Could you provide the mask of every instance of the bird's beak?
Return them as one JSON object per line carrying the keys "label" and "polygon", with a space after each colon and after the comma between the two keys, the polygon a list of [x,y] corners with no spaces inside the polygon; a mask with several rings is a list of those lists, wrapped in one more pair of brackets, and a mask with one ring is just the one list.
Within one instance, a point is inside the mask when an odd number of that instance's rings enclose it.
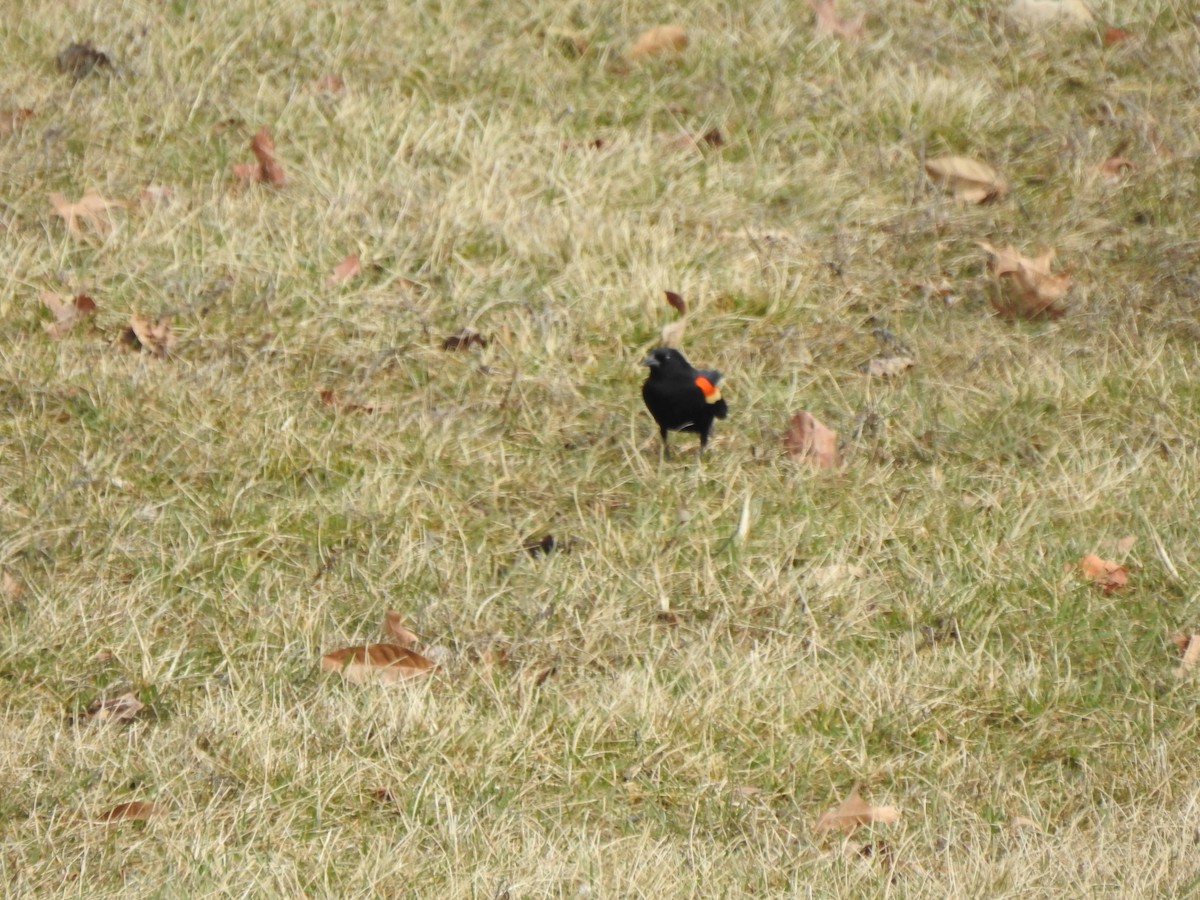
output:
{"label": "bird's beak", "polygon": [[641,361],[641,365],[647,366],[652,368],[658,365],[658,360],[653,357],[648,355]]}

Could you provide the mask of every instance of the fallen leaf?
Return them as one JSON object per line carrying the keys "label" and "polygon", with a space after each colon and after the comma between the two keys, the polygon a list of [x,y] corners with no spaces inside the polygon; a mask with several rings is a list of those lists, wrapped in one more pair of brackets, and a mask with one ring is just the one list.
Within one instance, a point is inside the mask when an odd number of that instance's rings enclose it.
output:
{"label": "fallen leaf", "polygon": [[681,316],[685,316],[688,312],[688,308],[686,300],[680,294],[669,290],[664,291],[668,304]]}
{"label": "fallen leaf", "polygon": [[276,158],[274,144],[267,129],[264,125],[254,136],[251,143],[251,149],[261,168],[262,178],[274,187],[283,187],[286,183],[286,177],[282,167]]}
{"label": "fallen leaf", "polygon": [[232,168],[235,179],[242,185],[260,182],[265,182],[276,188],[286,186],[286,176],[281,164],[277,160],[273,141],[266,126],[262,126],[251,140],[251,148],[256,162],[235,164]]}
{"label": "fallen leaf", "polygon": [[314,91],[320,93],[337,94],[342,92],[345,86],[342,77],[337,74],[327,74],[312,82],[311,87]]}
{"label": "fallen leaf", "polygon": [[155,804],[142,801],[131,801],[116,805],[96,818],[95,822],[110,824],[121,821],[144,820],[160,813],[161,809]]}
{"label": "fallen leaf", "polygon": [[1135,165],[1132,161],[1122,156],[1115,155],[1107,159],[1098,166],[1099,172],[1110,180],[1115,181],[1134,171]]}
{"label": "fallen leaf", "polygon": [[435,667],[431,661],[417,652],[392,644],[371,644],[363,646],[350,647],[337,650],[321,656],[320,667],[323,671],[338,671],[347,681],[358,684],[377,682],[382,683],[394,683],[406,679],[427,674]]}
{"label": "fallen leaf", "polygon": [[1124,29],[1113,26],[1108,26],[1105,31],[1103,37],[1103,42],[1104,46],[1112,46],[1116,44],[1121,43],[1133,37],[1132,33]]}
{"label": "fallen leaf", "polygon": [[1014,830],[1019,829],[1031,829],[1039,831],[1042,830],[1036,821],[1031,818],[1025,816],[1015,815],[1010,821],[1010,825]]}
{"label": "fallen leaf", "polygon": [[474,658],[481,664],[485,666],[495,667],[508,665],[509,661],[509,651],[507,647],[501,646],[499,647],[488,647],[474,654]]}
{"label": "fallen leaf", "polygon": [[1002,197],[1008,190],[1007,182],[989,164],[973,158],[962,156],[944,156],[925,161],[925,170],[930,177],[948,189],[956,199],[967,203],[978,204]]}
{"label": "fallen leaf", "polygon": [[472,328],[464,327],[457,332],[446,337],[443,341],[442,348],[446,350],[467,350],[476,345],[482,348],[488,345],[488,339]]}
{"label": "fallen leaf", "polygon": [[22,123],[34,115],[33,109],[24,107],[16,107],[0,110],[0,138],[4,138],[15,132]]}
{"label": "fallen leaf", "polygon": [[379,803],[392,804],[396,802],[396,798],[391,789],[386,787],[375,788],[371,793],[372,799]]}
{"label": "fallen leaf", "polygon": [[352,254],[347,256],[335,266],[327,281],[328,286],[333,286],[355,278],[361,273],[361,261],[357,255]]}
{"label": "fallen leaf", "polygon": [[1085,3],[1080,0],[1015,0],[1007,9],[1008,15],[1019,24],[1028,27],[1051,25],[1058,25],[1070,27],[1080,27],[1090,25],[1093,21],[1093,16]]}
{"label": "fallen leaf", "polygon": [[409,647],[419,644],[420,640],[417,634],[403,625],[399,611],[388,610],[385,614],[382,630],[402,647]]}
{"label": "fallen leaf", "polygon": [[1001,284],[1001,298],[993,298],[993,305],[1000,314],[1008,317],[1043,318],[1060,318],[1066,311],[1055,304],[1068,293],[1072,283],[1070,276],[1064,273],[1051,273],[1050,268],[1055,252],[1051,249],[1034,258],[1025,257],[1012,245],[998,249],[981,240],[978,245],[991,255],[990,268]]}
{"label": "fallen leaf", "polygon": [[131,691],[118,696],[105,699],[98,699],[88,706],[84,713],[84,718],[88,721],[98,723],[126,723],[132,721],[144,707],[144,706]]}
{"label": "fallen leaf", "polygon": [[837,433],[828,428],[807,411],[800,411],[791,417],[788,430],[784,437],[784,445],[788,453],[795,459],[808,462],[820,468],[829,468],[838,466],[841,461],[837,446]]}
{"label": "fallen leaf", "polygon": [[902,374],[915,366],[915,361],[909,357],[903,356],[893,356],[889,357],[877,357],[870,360],[866,367],[867,374],[876,377],[894,377]]}
{"label": "fallen leaf", "polygon": [[72,298],[44,290],[40,295],[41,302],[54,314],[55,322],[42,322],[43,327],[53,339],[62,339],[80,321],[93,313],[97,307],[93,298],[86,294],[79,294]]}
{"label": "fallen leaf", "polygon": [[21,583],[7,571],[0,571],[0,592],[7,600],[15,600],[20,596],[23,591],[23,587]]}
{"label": "fallen leaf", "polygon": [[76,79],[80,79],[99,68],[112,68],[111,60],[106,54],[98,50],[91,43],[71,43],[57,55],[56,61],[59,71],[72,76]]}
{"label": "fallen leaf", "polygon": [[146,351],[156,358],[163,359],[174,346],[175,340],[168,315],[154,320],[139,314],[131,315],[130,324],[122,332],[121,339],[125,345],[131,348]]}
{"label": "fallen leaf", "polygon": [[651,28],[641,33],[636,39],[630,49],[628,55],[632,58],[637,59],[680,52],[688,46],[689,39],[685,31],[680,26],[669,24]]}
{"label": "fallen leaf", "polygon": [[1114,562],[1105,560],[1094,554],[1086,554],[1079,562],[1080,568],[1085,576],[1103,589],[1106,594],[1120,590],[1128,584],[1128,572],[1124,567]]}
{"label": "fallen leaf", "polygon": [[78,238],[83,236],[82,224],[87,224],[99,235],[103,236],[112,232],[113,224],[108,210],[127,206],[126,201],[109,200],[94,191],[88,191],[78,201],[72,202],[60,193],[50,193],[49,198],[54,213],[64,220],[71,235]]}
{"label": "fallen leaf", "polygon": [[896,807],[889,806],[879,807],[870,805],[861,798],[858,785],[855,785],[849,796],[833,809],[826,812],[820,817],[814,827],[814,831],[819,834],[833,830],[839,830],[849,835],[862,825],[873,824],[892,824],[899,820],[900,812]]}
{"label": "fallen leaf", "polygon": [[861,13],[851,19],[845,19],[837,15],[834,5],[834,0],[809,0],[816,17],[816,26],[818,34],[825,34],[844,38],[851,41],[860,40],[864,35],[865,14]]}
{"label": "fallen leaf", "polygon": [[374,404],[362,404],[345,401],[337,397],[332,389],[318,387],[318,393],[324,405],[333,406],[349,412],[361,412],[369,414],[388,411],[391,406]]}
{"label": "fallen leaf", "polygon": [[1176,671],[1177,675],[1182,676],[1194,669],[1200,664],[1200,635],[1194,634],[1188,636],[1188,641],[1183,651],[1183,655]]}
{"label": "fallen leaf", "polygon": [[664,326],[661,331],[660,336],[660,345],[666,347],[671,347],[677,349],[682,349],[682,343],[687,323],[687,318],[682,318]]}

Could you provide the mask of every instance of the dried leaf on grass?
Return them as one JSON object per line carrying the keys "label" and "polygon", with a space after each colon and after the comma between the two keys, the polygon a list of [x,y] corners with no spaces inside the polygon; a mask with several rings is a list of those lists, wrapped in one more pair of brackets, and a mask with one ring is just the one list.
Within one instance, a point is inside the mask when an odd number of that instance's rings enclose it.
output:
{"label": "dried leaf on grass", "polygon": [[1108,158],[1097,167],[1100,174],[1110,181],[1118,181],[1134,171],[1136,167],[1132,161],[1125,157],[1119,155],[1115,155]]}
{"label": "dried leaf on grass", "polygon": [[141,801],[130,801],[117,805],[98,816],[94,821],[104,824],[112,824],[123,821],[145,820],[162,812],[161,808],[152,803]]}
{"label": "dried leaf on grass", "polygon": [[848,835],[864,825],[873,824],[892,824],[899,820],[900,810],[892,806],[873,806],[867,803],[861,798],[858,785],[855,785],[848,797],[835,808],[824,813],[815,824],[814,831],[819,834],[838,829]]}
{"label": "dried leaf on grass", "polygon": [[682,295],[673,291],[664,291],[668,304],[680,315],[676,321],[664,325],[660,334],[660,346],[682,349],[682,344],[687,325],[688,304]]}
{"label": "dried leaf on grass", "polygon": [[341,93],[345,87],[344,80],[340,75],[331,73],[323,76],[313,81],[310,86],[313,91],[318,93],[335,94]]}
{"label": "dried leaf on grass", "polygon": [[44,290],[40,295],[41,302],[50,310],[54,317],[55,321],[42,323],[44,329],[54,339],[63,339],[77,323],[91,315],[98,307],[90,295],[80,293],[73,297],[58,294]]}
{"label": "dried leaf on grass", "polygon": [[904,356],[890,356],[888,357],[876,357],[870,360],[866,367],[867,374],[876,377],[884,377],[889,378],[899,376],[915,366],[915,362],[912,358]]}
{"label": "dried leaf on grass", "polygon": [[107,236],[114,227],[109,213],[110,209],[124,207],[128,205],[125,201],[111,200],[105,198],[95,191],[88,191],[77,201],[69,201],[62,193],[50,193],[49,198],[54,213],[65,221],[69,233],[74,237],[79,238],[84,236],[84,224],[98,235]]}
{"label": "dried leaf on grass", "polygon": [[1079,560],[1079,566],[1084,576],[1095,583],[1103,589],[1105,593],[1111,593],[1122,589],[1128,584],[1128,572],[1125,567],[1115,562],[1105,560],[1094,554],[1087,554]]}
{"label": "dried leaf on grass", "polygon": [[838,466],[841,461],[837,446],[837,433],[824,425],[807,411],[799,411],[791,417],[788,430],[784,437],[784,445],[788,453],[798,461],[807,462],[820,468],[830,468]]}
{"label": "dried leaf on grass", "polygon": [[465,351],[474,346],[487,347],[488,339],[476,330],[465,326],[457,332],[444,338],[442,345],[443,350]]}
{"label": "dried leaf on grass", "polygon": [[334,268],[327,281],[327,285],[332,287],[357,277],[362,269],[360,257],[351,253],[341,260]]}
{"label": "dried leaf on grass", "polygon": [[925,170],[929,176],[950,191],[957,200],[968,203],[977,204],[1000,198],[1007,193],[1008,187],[1006,180],[989,164],[973,158],[962,156],[944,156],[925,161]]}
{"label": "dried leaf on grass", "polygon": [[18,580],[7,571],[0,571],[0,593],[6,600],[15,600],[20,596],[23,591],[23,586]]}
{"label": "dried leaf on grass", "polygon": [[861,13],[851,19],[843,18],[838,15],[835,9],[834,0],[809,0],[816,17],[817,33],[839,37],[852,41],[860,40],[864,35],[865,14]]}
{"label": "dried leaf on grass", "polygon": [[164,359],[174,346],[175,339],[168,315],[153,319],[136,313],[131,318],[129,324],[121,334],[122,343],[132,349],[137,349],[147,352],[156,358]]}
{"label": "dried leaf on grass", "polygon": [[337,396],[333,389],[319,387],[317,390],[323,405],[332,406],[350,412],[360,412],[370,414],[389,411],[391,407],[387,405],[375,404],[361,404],[344,400]]}
{"label": "dried leaf on grass", "polygon": [[640,59],[656,56],[679,53],[689,45],[689,39],[685,31],[678,25],[668,24],[651,28],[638,35],[628,53],[629,58]]}
{"label": "dried leaf on grass", "polygon": [[420,644],[420,640],[417,634],[404,625],[400,613],[389,609],[385,614],[383,625],[383,631],[401,646],[410,647]]}
{"label": "dried leaf on grass", "polygon": [[232,167],[234,175],[241,185],[263,182],[277,188],[286,186],[286,175],[275,154],[275,147],[267,127],[263,126],[254,136],[251,141],[251,149],[256,162],[236,164]]}
{"label": "dried leaf on grass", "polygon": [[337,650],[321,656],[320,667],[323,671],[338,671],[347,681],[358,684],[373,683],[394,683],[410,678],[428,674],[435,667],[432,662],[417,652],[392,644],[370,644],[364,646],[350,647]]}
{"label": "dried leaf on grass", "polygon": [[1113,26],[1108,26],[1105,31],[1103,37],[1103,42],[1104,46],[1112,46],[1128,40],[1134,37],[1132,33],[1124,29]]}
{"label": "dried leaf on grass", "polygon": [[[364,646],[348,647],[325,654],[320,660],[320,668],[325,671],[337,671],[348,681],[359,684],[370,683],[393,683],[430,673],[435,667],[435,663],[418,652],[398,644],[369,644]],[[385,615],[382,628],[388,635],[404,644],[417,642],[417,636],[402,625],[399,613],[389,610]]]}
{"label": "dried leaf on grass", "polygon": [[1013,245],[998,249],[983,241],[977,244],[992,256],[989,266],[992,273],[1000,281],[1001,295],[993,298],[993,305],[1000,314],[1007,317],[1042,318],[1056,319],[1065,314],[1065,310],[1056,305],[1070,290],[1073,281],[1068,274],[1050,272],[1055,253],[1052,248],[1033,258],[1024,257]]}
{"label": "dried leaf on grass", "polygon": [[1025,816],[1017,815],[1010,820],[1010,825],[1014,830],[1021,829],[1027,829],[1041,831],[1040,825],[1033,819]]}
{"label": "dried leaf on grass", "polygon": [[1031,28],[1054,26],[1077,28],[1091,25],[1094,19],[1086,4],[1080,0],[1014,0],[1007,9],[1008,16],[1019,24]]}
{"label": "dried leaf on grass", "polygon": [[1175,674],[1181,677],[1196,669],[1200,661],[1200,634],[1177,635],[1177,646],[1181,645],[1182,656]]}
{"label": "dried leaf on grass", "polygon": [[117,696],[105,699],[98,699],[88,706],[84,713],[83,718],[87,721],[99,724],[108,723],[126,723],[131,721],[140,713],[144,706],[131,691]]}

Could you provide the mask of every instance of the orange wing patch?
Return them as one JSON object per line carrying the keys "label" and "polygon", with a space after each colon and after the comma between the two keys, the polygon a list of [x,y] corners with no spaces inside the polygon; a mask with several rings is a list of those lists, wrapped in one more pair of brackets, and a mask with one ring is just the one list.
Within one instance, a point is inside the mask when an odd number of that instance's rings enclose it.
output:
{"label": "orange wing patch", "polygon": [[708,404],[715,403],[721,399],[721,395],[719,390],[713,383],[703,376],[696,376],[695,383],[702,391]]}

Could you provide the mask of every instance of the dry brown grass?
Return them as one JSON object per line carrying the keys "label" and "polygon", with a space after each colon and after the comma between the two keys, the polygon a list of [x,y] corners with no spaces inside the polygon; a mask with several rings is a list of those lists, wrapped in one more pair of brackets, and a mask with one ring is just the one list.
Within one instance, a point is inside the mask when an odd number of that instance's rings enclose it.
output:
{"label": "dry brown grass", "polygon": [[[1096,32],[1023,35],[989,3],[897,2],[871,12],[861,45],[815,37],[806,2],[761,4],[198,3],[29,3],[1,39],[0,105],[34,110],[0,138],[6,190],[0,210],[0,568],[24,588],[0,599],[0,817],[6,886],[11,895],[622,896],[1182,896],[1200,884],[1193,856],[1200,814],[1195,677],[1177,678],[1172,632],[1196,630],[1197,197],[1196,21],[1183,0],[1096,3],[1097,16],[1135,34],[1109,48]],[[730,408],[707,457],[659,462],[656,433],[639,401],[637,361],[670,317],[664,287],[689,297],[688,354],[727,373]],[[1050,323],[1011,322],[992,315],[980,239],[1034,253],[1053,245],[1075,281],[1066,317]],[[353,686],[317,669],[322,652],[375,639],[385,609],[398,608],[444,666],[437,677],[396,687]],[[982,156],[1007,175],[1011,194],[989,206],[959,207],[922,177],[922,161],[941,152]],[[148,183],[171,187],[169,203],[115,210],[109,237],[74,239],[50,210],[49,193],[134,199]],[[780,449],[789,414],[804,407],[841,433],[846,466],[830,474],[802,469]],[[904,815],[844,842],[812,827],[855,784]],[[1123,534],[1136,534],[1128,591],[1104,595],[1063,567]],[[289,184],[235,188],[231,172],[261,124],[270,127]],[[131,314],[171,315],[177,343],[165,361],[114,346]],[[44,333],[40,290],[94,295],[99,311],[60,342]],[[681,56],[628,67],[620,56],[641,29],[672,20],[692,38]],[[134,724],[98,727],[75,718],[91,701],[129,688],[148,706]],[[69,40],[92,40],[115,64],[75,81],[53,65]],[[858,367],[894,344],[918,364],[898,380],[869,379]],[[108,808],[140,798],[163,808],[145,823],[93,824]],[[1115,183],[1093,173],[1119,143],[1137,168]],[[491,337],[488,347],[447,353],[441,340],[464,326]],[[672,148],[672,138],[717,127],[727,148]],[[333,266],[353,252],[365,263],[358,279],[330,287]],[[524,540],[550,531],[570,550],[531,558]],[[582,31],[591,45],[581,59],[563,51],[562,29]],[[347,85],[333,96],[311,86],[332,73]],[[507,665],[478,659],[504,646]]]}

